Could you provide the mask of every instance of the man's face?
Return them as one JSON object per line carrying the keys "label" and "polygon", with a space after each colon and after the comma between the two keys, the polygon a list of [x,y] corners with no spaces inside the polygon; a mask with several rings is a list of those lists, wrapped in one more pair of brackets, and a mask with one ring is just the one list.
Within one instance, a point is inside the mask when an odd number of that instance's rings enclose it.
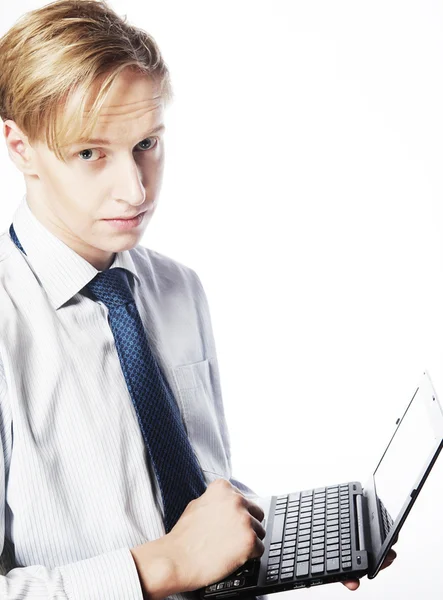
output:
{"label": "man's face", "polygon": [[[30,160],[25,170],[19,166],[25,174],[28,203],[32,212],[50,231],[99,270],[107,269],[113,263],[114,253],[132,248],[138,244],[150,220],[157,203],[162,181],[164,162],[164,147],[163,130],[149,133],[163,124],[164,104],[157,84],[144,75],[125,70],[121,72],[112,90],[101,109],[97,124],[90,138],[107,138],[110,144],[88,142],[63,148],[67,158],[66,164],[59,160],[44,143],[34,144],[31,149],[28,142]],[[135,215],[146,210],[140,223],[135,227],[125,230],[118,228],[106,219],[127,218]],[[13,139],[14,133],[6,127],[5,137]],[[86,108],[86,114],[91,106],[91,102]]]}

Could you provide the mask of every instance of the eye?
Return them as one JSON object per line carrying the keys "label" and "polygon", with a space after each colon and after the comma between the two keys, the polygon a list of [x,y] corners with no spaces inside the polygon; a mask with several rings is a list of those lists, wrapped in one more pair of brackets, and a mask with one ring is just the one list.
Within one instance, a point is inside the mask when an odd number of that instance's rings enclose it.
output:
{"label": "eye", "polygon": [[[158,141],[157,138],[146,138],[146,139],[141,141],[138,145],[144,144],[147,140],[151,140],[151,143],[150,147],[149,148],[145,148],[142,150],[148,150],[155,146],[157,142]],[[155,141],[156,143],[154,144],[153,145],[152,141]]]}
{"label": "eye", "polygon": [[[142,147],[141,152],[146,152],[146,151],[151,149],[157,145],[157,138],[145,138],[147,139],[141,141],[137,146],[144,144],[148,141],[150,141],[150,144],[148,148],[143,148]],[[86,149],[81,151],[77,153],[77,156],[85,158],[85,154],[90,153],[99,150],[95,148],[91,149]],[[98,161],[90,160],[84,160],[81,162],[96,162]]]}
{"label": "eye", "polygon": [[[92,152],[97,151],[97,149],[87,149],[80,151],[78,154],[78,156],[82,156],[84,159],[84,155]],[[93,161],[87,160],[89,161],[82,161],[85,162],[95,162],[97,161]]]}

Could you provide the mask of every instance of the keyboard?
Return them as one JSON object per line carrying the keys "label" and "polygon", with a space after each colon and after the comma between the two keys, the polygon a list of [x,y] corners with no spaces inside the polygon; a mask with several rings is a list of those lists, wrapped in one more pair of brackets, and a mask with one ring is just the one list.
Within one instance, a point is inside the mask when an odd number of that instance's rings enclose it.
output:
{"label": "keyboard", "polygon": [[268,556],[266,582],[269,584],[300,577],[333,573],[352,568],[351,553],[350,498],[349,484],[342,484],[279,496],[277,497],[270,549]]}
{"label": "keyboard", "polygon": [[[283,583],[298,578],[302,580],[312,576],[332,575],[338,572],[352,569],[351,534],[351,512],[350,505],[352,493],[349,486],[354,484],[341,484],[278,496],[276,500],[272,533],[267,529],[266,536],[271,535],[267,565],[265,584]],[[205,593],[228,592],[228,595],[234,595],[236,590],[257,585],[262,556],[248,561],[223,581],[205,587]]]}

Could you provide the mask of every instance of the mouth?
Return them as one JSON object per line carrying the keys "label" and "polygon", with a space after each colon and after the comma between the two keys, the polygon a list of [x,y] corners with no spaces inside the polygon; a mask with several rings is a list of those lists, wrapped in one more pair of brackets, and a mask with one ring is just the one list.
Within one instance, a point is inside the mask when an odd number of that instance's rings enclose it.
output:
{"label": "mouth", "polygon": [[147,211],[144,211],[132,217],[118,217],[106,219],[103,220],[113,221],[115,220],[122,221],[130,221],[135,219],[139,217],[145,213]]}
{"label": "mouth", "polygon": [[125,230],[130,229],[136,227],[140,225],[147,211],[144,211],[135,217],[128,219],[102,219],[107,223],[108,223],[112,226]]}

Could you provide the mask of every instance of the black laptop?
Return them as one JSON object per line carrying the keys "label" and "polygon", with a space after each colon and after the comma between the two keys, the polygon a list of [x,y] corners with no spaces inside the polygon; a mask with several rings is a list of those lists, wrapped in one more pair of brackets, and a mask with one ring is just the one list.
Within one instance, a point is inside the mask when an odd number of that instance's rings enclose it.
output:
{"label": "black laptop", "polygon": [[368,576],[371,580],[377,575],[389,550],[392,546],[443,446],[443,411],[428,375],[425,371],[420,382],[402,417],[397,420],[394,433],[384,453],[364,488],[360,482],[354,481],[254,500],[266,512],[262,524],[266,530],[264,554],[259,558],[250,560],[226,578],[200,589],[199,594],[202,599],[238,597],[267,594]]}

